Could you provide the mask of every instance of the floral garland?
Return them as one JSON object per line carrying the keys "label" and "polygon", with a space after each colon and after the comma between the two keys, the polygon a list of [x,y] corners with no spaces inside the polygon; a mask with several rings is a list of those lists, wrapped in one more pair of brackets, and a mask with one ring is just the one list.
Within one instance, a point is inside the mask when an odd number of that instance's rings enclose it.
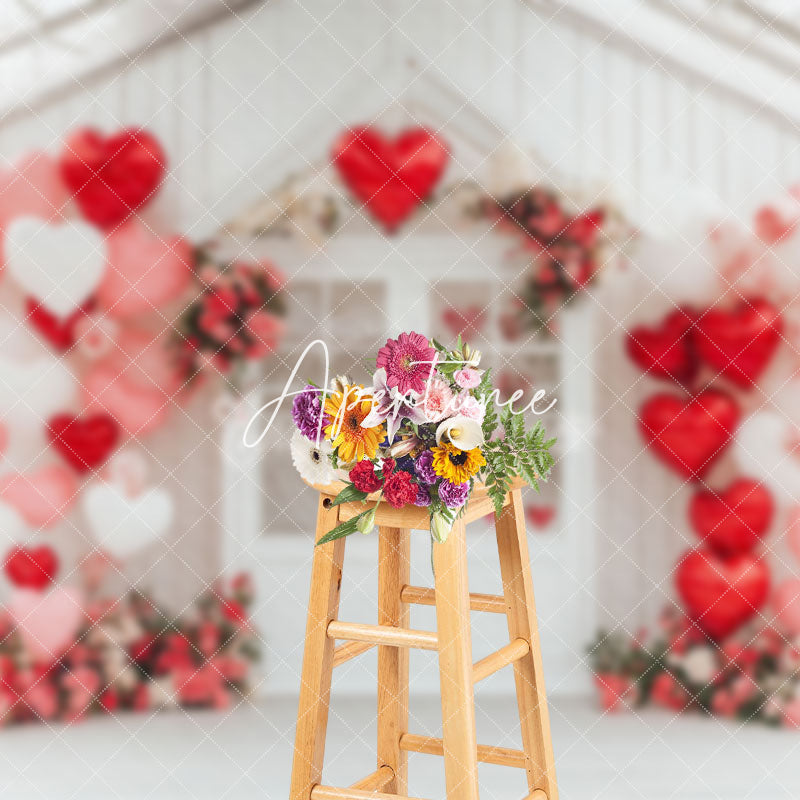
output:
{"label": "floral garland", "polygon": [[189,381],[206,369],[211,368],[221,375],[236,375],[247,362],[258,361],[275,351],[285,330],[285,303],[282,291],[287,280],[276,267],[268,262],[253,263],[239,261],[219,264],[204,247],[195,251],[195,273],[200,289],[192,303],[188,305],[177,325],[178,367],[185,381]]}
{"label": "floral garland", "polygon": [[[291,445],[293,463],[305,480],[321,486],[346,476],[346,484],[333,503],[365,502],[373,492],[397,509],[410,505],[429,508],[431,535],[436,541],[445,542],[456,519],[461,515],[479,478],[483,480],[499,514],[513,478],[519,476],[538,489],[538,481],[547,477],[554,461],[550,451],[555,439],[547,440],[541,422],[526,432],[522,415],[513,413],[509,404],[498,413],[496,405],[497,392],[492,390],[490,370],[479,370],[481,354],[459,340],[452,350],[413,331],[388,340],[378,352],[371,388],[366,389],[345,377],[336,379],[328,392],[309,384],[293,401],[292,416],[296,426]],[[371,505],[354,518],[337,526],[320,540],[320,544],[357,532],[370,533],[374,527],[376,504]]]}
{"label": "floral garland", "polygon": [[259,656],[258,641],[247,616],[253,593],[251,578],[243,573],[234,577],[225,592],[219,586],[198,599],[193,614],[174,621],[144,596],[135,592],[119,600],[92,603],[84,609],[84,622],[62,657],[44,662],[33,654],[9,617],[0,617],[0,726],[27,721],[78,720],[90,713],[110,713],[120,709],[143,710],[176,706],[226,709],[248,690],[250,666]]}
{"label": "floral garland", "polygon": [[774,628],[744,629],[715,644],[687,617],[673,608],[662,613],[658,634],[650,636],[644,630],[635,636],[601,633],[590,650],[592,669],[601,704],[607,712],[652,704],[674,711],[695,710],[743,721],[758,721],[775,726],[800,727],[800,642],[788,640],[784,634]]}
{"label": "floral garland", "polygon": [[603,265],[601,251],[605,236],[604,225],[609,215],[605,209],[597,208],[575,215],[567,211],[563,199],[556,192],[543,186],[533,186],[527,189],[500,196],[483,198],[479,204],[479,215],[498,222],[499,228],[519,237],[525,257],[531,259],[531,268],[519,290],[514,316],[521,317],[522,327],[549,328],[553,315],[597,279]]}

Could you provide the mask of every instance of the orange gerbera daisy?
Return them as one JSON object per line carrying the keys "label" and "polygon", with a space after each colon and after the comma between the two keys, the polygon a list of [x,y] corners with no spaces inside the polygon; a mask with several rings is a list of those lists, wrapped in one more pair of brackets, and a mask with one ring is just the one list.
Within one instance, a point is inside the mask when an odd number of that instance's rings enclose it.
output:
{"label": "orange gerbera daisy", "polygon": [[334,449],[337,449],[339,462],[344,463],[361,460],[364,456],[374,458],[378,447],[385,437],[385,427],[383,423],[375,427],[367,428],[360,426],[372,409],[373,399],[371,395],[363,393],[363,386],[344,386],[342,392],[336,392],[326,397],[325,413],[331,420],[325,428],[326,437],[330,439]]}

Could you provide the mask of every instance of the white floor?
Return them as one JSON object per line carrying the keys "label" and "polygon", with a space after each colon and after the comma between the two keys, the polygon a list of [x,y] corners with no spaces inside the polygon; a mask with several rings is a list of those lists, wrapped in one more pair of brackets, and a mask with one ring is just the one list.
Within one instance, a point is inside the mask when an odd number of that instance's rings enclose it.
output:
{"label": "white floor", "polygon": [[[33,798],[51,800],[216,800],[221,798],[287,800],[295,706],[294,699],[280,698],[242,707],[230,714],[166,712],[153,716],[127,714],[116,719],[94,718],[77,726],[50,728],[34,724],[0,731],[0,796],[5,800]],[[584,701],[555,702],[551,710],[562,800],[684,798],[688,800],[797,800],[800,796],[800,733],[724,723],[692,715],[676,719],[668,714],[650,711],[639,715],[603,716]],[[329,736],[326,782],[345,786],[373,770],[374,704],[364,699],[339,699],[333,708]],[[479,741],[516,747],[513,699],[494,699],[479,706]],[[482,800],[521,800],[526,793],[519,771],[490,766],[481,768]],[[411,795],[435,800],[444,798],[441,764],[437,757],[417,755],[411,757]],[[437,731],[436,701],[418,700],[411,710],[415,732]]]}

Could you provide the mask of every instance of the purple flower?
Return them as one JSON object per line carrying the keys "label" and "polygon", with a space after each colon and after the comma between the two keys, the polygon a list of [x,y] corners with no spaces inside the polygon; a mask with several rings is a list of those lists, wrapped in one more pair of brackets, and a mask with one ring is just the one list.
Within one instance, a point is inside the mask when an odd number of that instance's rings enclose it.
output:
{"label": "purple flower", "polygon": [[292,417],[295,424],[302,434],[310,440],[315,441],[320,429],[320,417],[322,417],[322,429],[329,423],[328,415],[322,414],[321,391],[308,384],[301,393],[295,395],[292,406]]}
{"label": "purple flower", "polygon": [[413,504],[419,507],[427,507],[431,505],[431,498],[427,487],[418,484],[417,489],[417,496]]}
{"label": "purple flower", "polygon": [[469,482],[459,483],[452,483],[447,480],[442,480],[438,488],[439,496],[448,508],[458,508],[464,505],[469,495],[470,490],[470,486]]}
{"label": "purple flower", "polygon": [[434,484],[439,479],[433,469],[433,454],[431,450],[425,450],[415,459],[414,469],[419,479],[424,483],[430,485]]}

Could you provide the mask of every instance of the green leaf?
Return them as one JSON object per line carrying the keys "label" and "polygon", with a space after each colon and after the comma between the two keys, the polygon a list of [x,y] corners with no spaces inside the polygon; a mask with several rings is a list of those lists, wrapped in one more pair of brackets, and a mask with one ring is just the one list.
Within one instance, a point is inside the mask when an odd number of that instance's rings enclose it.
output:
{"label": "green leaf", "polygon": [[336,506],[344,503],[356,501],[364,501],[368,496],[369,494],[357,489],[354,484],[348,484],[336,497],[331,503],[331,506]]}
{"label": "green leaf", "polygon": [[367,514],[371,513],[373,509],[370,508],[353,518],[345,522],[340,524],[326,534],[317,542],[317,546],[329,543],[334,540],[348,536],[357,531],[358,521]]}

